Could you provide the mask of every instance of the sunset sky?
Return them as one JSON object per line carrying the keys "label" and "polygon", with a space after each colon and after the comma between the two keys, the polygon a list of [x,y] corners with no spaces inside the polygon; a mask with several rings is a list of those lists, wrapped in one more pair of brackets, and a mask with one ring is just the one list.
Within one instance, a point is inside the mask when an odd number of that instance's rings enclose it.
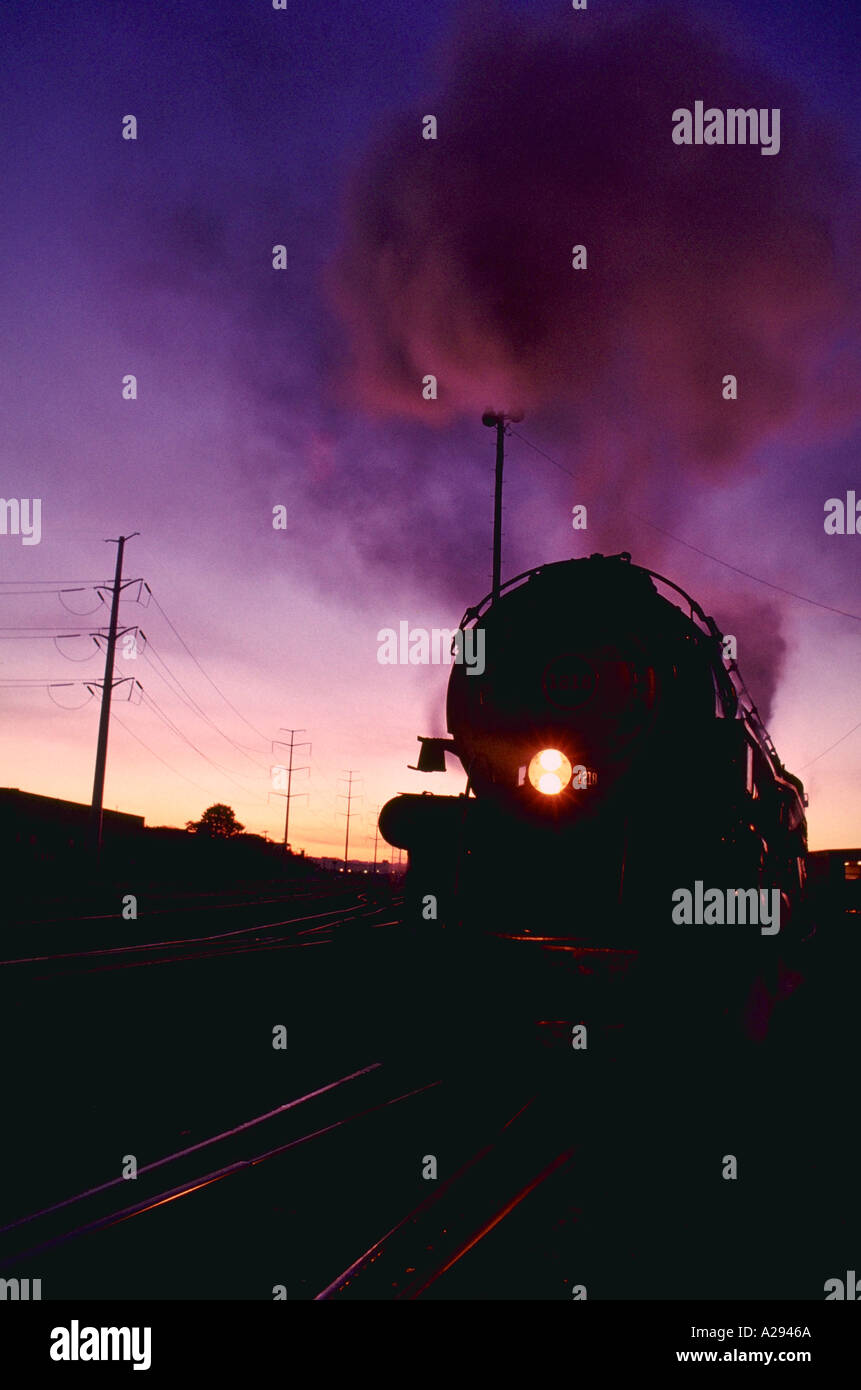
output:
{"label": "sunset sky", "polygon": [[[410,771],[420,734],[444,734],[445,668],[380,665],[377,632],[400,624],[450,628],[490,587],[494,435],[480,424],[482,409],[523,407],[525,418],[507,444],[503,576],[567,556],[623,550],[685,587],[739,644],[739,663],[785,763],[806,781],[812,849],[861,844],[861,728],[842,739],[861,718],[861,535],[825,535],[824,502],[860,489],[859,199],[861,10],[784,0],[664,7],[592,0],[584,13],[561,1],[290,0],[284,12],[264,0],[6,0],[0,15],[0,116],[3,132],[1,496],[43,499],[40,544],[0,534],[0,784],[86,803],[91,792],[99,702],[81,684],[49,690],[36,682],[100,680],[104,661],[88,638],[51,639],[60,628],[87,633],[109,621],[90,584],[111,579],[116,549],[103,539],[139,530],[126,549],[125,577],[145,579],[157,603],[123,602],[122,623],[144,628],[147,652],[116,667],[145,688],[141,704],[116,691],[104,804],[177,826],[225,800],[250,831],[283,833],[283,799],[270,793],[270,747],[281,726],[304,727],[314,749],[291,813],[291,842],[313,854],[343,853],[343,769],[362,776],[350,857],[371,856],[375,808],[397,791],[461,791],[463,773],[426,777]],[[705,104],[782,109],[781,152],[673,145],[672,110]],[[572,505],[588,506],[588,531],[571,531]],[[738,375],[738,401],[722,400],[724,374]],[[589,269],[572,269],[571,247],[587,244]],[[423,400],[422,377],[437,375],[439,399]],[[421,139],[426,113],[438,116],[438,139]],[[137,117],[137,140],[121,138],[125,115]],[[287,247],[287,269],[273,270],[273,246]],[[126,374],[137,376],[137,400],[121,396]],[[276,506],[287,507],[287,529],[272,528]]]}

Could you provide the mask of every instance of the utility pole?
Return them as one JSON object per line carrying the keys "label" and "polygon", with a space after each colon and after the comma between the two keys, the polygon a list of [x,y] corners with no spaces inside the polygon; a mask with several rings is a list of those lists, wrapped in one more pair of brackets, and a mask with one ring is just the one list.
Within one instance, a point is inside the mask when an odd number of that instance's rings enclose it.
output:
{"label": "utility pole", "polygon": [[358,776],[356,770],[346,770],[340,780],[346,780],[348,783],[348,792],[343,794],[338,794],[340,798],[348,800],[347,812],[338,814],[346,814],[346,828],[344,862],[344,872],[348,873],[348,857],[349,835],[351,812],[351,803],[354,796],[352,791],[353,779]]}
{"label": "utility pole", "polygon": [[[272,744],[273,752],[276,744],[280,743],[285,746],[289,746],[288,784],[287,788],[284,836],[284,849],[287,853],[290,809],[292,778],[293,772],[310,771],[310,767],[293,768],[293,756],[294,748],[308,747],[310,756],[312,745],[307,741],[298,744],[294,742],[296,733],[306,732],[304,729],[287,729],[282,726],[280,731],[290,733],[291,737],[288,745],[286,741],[275,740]],[[301,797],[308,793],[300,793]]]}
{"label": "utility pole", "polygon": [[484,426],[496,428],[496,458],[493,529],[493,551],[492,602],[496,603],[499,597],[501,584],[502,503],[503,470],[504,460],[504,438],[509,422],[519,423],[523,418],[523,412],[513,414],[486,412],[481,419]]}
{"label": "utility pole", "polygon": [[90,817],[90,830],[92,843],[97,855],[101,851],[103,814],[103,800],[115,652],[117,633],[120,595],[122,587],[122,571],[125,542],[140,534],[136,532],[129,535],[106,541],[118,545],[109,630],[106,651],[105,671],[103,684],[94,778]]}
{"label": "utility pole", "polygon": [[378,820],[380,807],[378,807],[375,814],[374,856],[373,867],[373,872],[376,877],[377,871],[377,861],[378,847],[379,829]]}

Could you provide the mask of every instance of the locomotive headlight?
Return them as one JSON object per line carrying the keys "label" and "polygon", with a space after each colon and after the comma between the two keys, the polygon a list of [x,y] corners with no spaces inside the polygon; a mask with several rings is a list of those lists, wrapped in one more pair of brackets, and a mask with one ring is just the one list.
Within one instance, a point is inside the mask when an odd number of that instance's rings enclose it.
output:
{"label": "locomotive headlight", "polygon": [[572,765],[566,756],[557,749],[545,749],[535,755],[529,763],[527,773],[530,784],[544,795],[558,795],[570,782],[572,775]]}

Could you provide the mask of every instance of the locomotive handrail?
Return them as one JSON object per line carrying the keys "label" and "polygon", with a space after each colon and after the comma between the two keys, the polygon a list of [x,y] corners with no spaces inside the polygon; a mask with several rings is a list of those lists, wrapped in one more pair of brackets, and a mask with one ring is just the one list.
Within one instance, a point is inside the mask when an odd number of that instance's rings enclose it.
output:
{"label": "locomotive handrail", "polygon": [[[617,555],[603,558],[623,560],[633,569],[661,582],[678,593],[690,607],[692,615],[696,614],[709,635],[721,642],[723,637],[713,619],[707,616],[701,606],[681,587],[657,572],[631,562],[630,552],[621,552]],[[563,560],[532,567],[500,585],[499,594],[524,580],[535,576],[558,566],[570,564],[571,560]],[[459,626],[462,630],[468,622],[481,616],[487,605],[492,602],[494,595],[491,590],[479,603],[466,609]]]}
{"label": "locomotive handrail", "polygon": [[[707,616],[699,604],[677,584],[656,572],[632,563],[630,552],[621,552],[614,557],[590,556],[589,558],[617,559],[625,562],[630,568],[664,584],[679,594],[691,609],[691,621],[696,614],[706,634],[719,645],[723,642],[723,636],[713,619]],[[531,568],[500,585],[500,593],[526,579],[534,577],[558,566],[569,565],[571,560],[552,562]],[[731,680],[727,676],[721,695],[727,717],[733,717],[738,701],[738,694]],[[477,621],[494,597],[492,590],[476,605],[466,610],[459,624],[461,631],[472,619]],[[725,667],[720,669],[725,674]]]}

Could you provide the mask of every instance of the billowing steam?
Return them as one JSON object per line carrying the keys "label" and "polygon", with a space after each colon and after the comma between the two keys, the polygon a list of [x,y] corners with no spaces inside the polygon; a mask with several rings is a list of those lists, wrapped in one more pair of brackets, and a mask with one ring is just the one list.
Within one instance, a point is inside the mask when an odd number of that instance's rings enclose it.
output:
{"label": "billowing steam", "polygon": [[[350,191],[343,242],[331,279],[336,305],[350,333],[350,397],[372,413],[443,426],[488,409],[525,409],[543,438],[574,445],[567,457],[592,504],[588,549],[630,547],[631,525],[614,504],[621,496],[665,522],[702,503],[705,490],[750,466],[759,445],[772,436],[821,440],[858,418],[847,383],[851,354],[841,357],[857,300],[846,252],[857,243],[849,214],[837,210],[841,193],[853,185],[833,129],[807,111],[796,93],[679,11],[653,3],[610,19],[595,12],[585,24],[568,12],[554,28],[502,18],[496,3],[454,45],[442,91],[393,125],[368,156]],[[700,101],[711,108],[781,110],[781,150],[765,158],[757,145],[676,145],[672,112]],[[723,618],[740,630],[740,665],[765,716],[771,703],[785,646],[774,604],[742,601],[736,596],[723,604]],[[518,551],[518,508],[507,502],[507,557]],[[429,372],[439,380],[439,400],[424,401],[420,383]],[[422,139],[422,115],[437,117],[437,140]],[[432,496],[434,482],[416,467],[415,491]],[[468,507],[477,487],[468,469],[460,479]],[[586,246],[587,269],[572,268],[572,247]],[[520,513],[535,517],[543,481]],[[725,399],[724,377],[737,379],[737,400]],[[559,492],[559,477],[546,483],[549,496]]]}
{"label": "billowing steam", "polygon": [[[634,449],[658,436],[690,469],[722,470],[799,411],[818,364],[851,308],[852,294],[837,265],[831,214],[843,181],[831,134],[774,78],[743,63],[699,27],[655,5],[621,23],[571,21],[550,30],[501,21],[497,5],[478,34],[462,39],[443,92],[423,107],[438,118],[438,139],[423,140],[420,114],[400,118],[371,154],[353,189],[345,241],[333,280],[338,305],[352,332],[352,387],[366,407],[442,424],[458,413],[494,408],[572,408],[587,434],[605,419],[621,423]],[[765,158],[757,146],[679,146],[672,142],[672,112],[703,100],[707,107],[782,110],[780,153]],[[439,402],[423,402],[420,383],[427,372],[439,377]],[[738,379],[738,400],[724,400],[721,381],[729,373]],[[573,246],[586,246],[588,269],[572,269]]]}

